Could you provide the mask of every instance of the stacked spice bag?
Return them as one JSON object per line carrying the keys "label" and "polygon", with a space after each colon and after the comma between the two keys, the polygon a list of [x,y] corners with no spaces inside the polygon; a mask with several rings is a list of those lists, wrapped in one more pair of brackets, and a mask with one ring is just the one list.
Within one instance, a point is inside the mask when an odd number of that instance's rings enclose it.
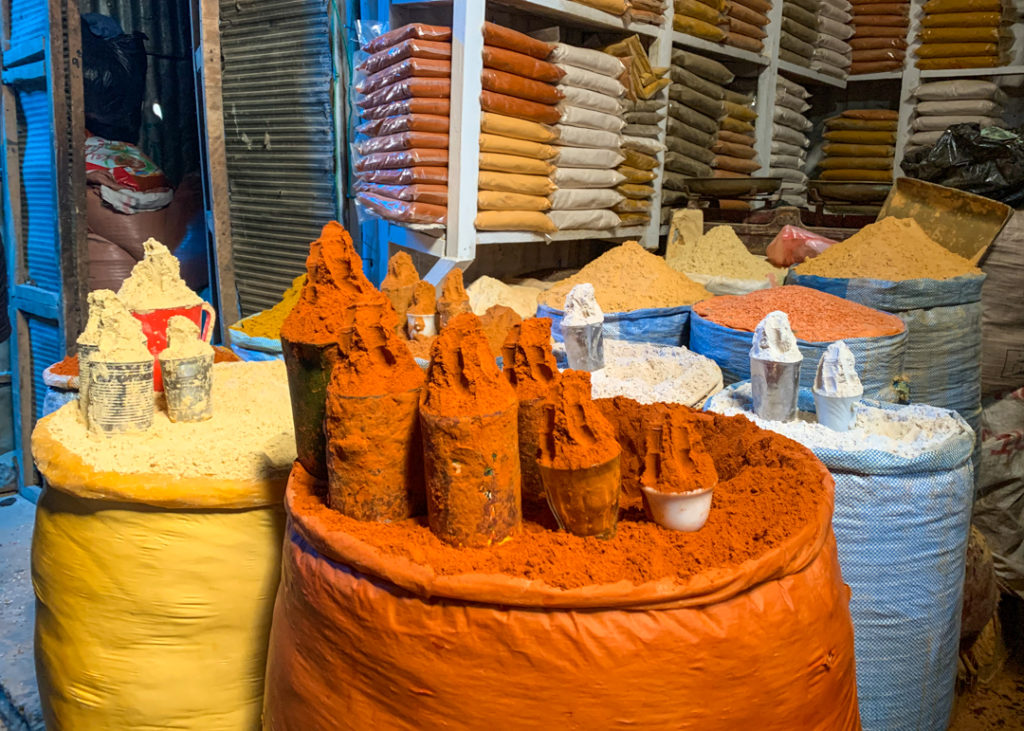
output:
{"label": "stacked spice bag", "polygon": [[356,69],[363,76],[355,86],[361,97],[357,101],[363,121],[357,128],[355,173],[357,178],[357,201],[372,213],[394,221],[413,224],[445,224],[447,214],[447,181],[450,80],[451,28],[411,23],[366,42],[361,50],[369,55]]}
{"label": "stacked spice bag", "polygon": [[918,38],[920,44],[916,51],[917,67],[924,70],[937,69],[988,68],[1004,65],[1008,62],[1008,53],[1013,41],[1012,31],[1004,24],[1012,11],[1012,6],[1004,0],[928,0],[923,7],[924,13]]}
{"label": "stacked spice bag", "polygon": [[628,10],[631,21],[653,25],[663,25],[665,18],[665,10],[667,9],[669,0],[628,0],[629,6]]}
{"label": "stacked spice bag", "polygon": [[[669,74],[672,81],[669,94],[665,163],[662,204],[665,215],[674,206],[685,203],[685,180],[690,177],[712,177],[715,154],[712,150],[719,135],[719,122],[726,114],[724,85],[731,83],[735,77],[729,69],[717,62],[680,49],[674,49]],[[728,142],[731,134],[722,139]],[[731,133],[742,137],[741,132]]]}
{"label": "stacked spice bag", "polygon": [[898,115],[897,111],[878,109],[845,110],[841,115],[826,121],[825,144],[823,149],[825,156],[820,165],[822,170],[820,177],[825,180],[880,182],[891,182],[892,178]]}
{"label": "stacked spice bag", "polygon": [[615,207],[623,225],[639,225],[650,221],[650,211],[658,165],[657,155],[666,148],[659,140],[666,107],[662,92],[671,82],[665,77],[668,69],[654,70],[638,36],[634,36],[606,47],[604,51],[620,58],[627,68],[626,81],[627,96],[624,101],[623,154],[626,159],[617,170],[623,179],[616,189],[626,198]]}
{"label": "stacked spice bag", "polygon": [[676,31],[714,42],[723,42],[726,38],[728,33],[719,26],[728,22],[724,13],[725,7],[725,0],[674,0],[674,11],[673,26]]}
{"label": "stacked spice bag", "polygon": [[910,2],[896,2],[880,3],[873,0],[852,0],[854,34],[850,42],[853,49],[850,75],[885,72],[902,69],[907,45],[906,41],[909,23]]}
{"label": "stacked spice bag", "polygon": [[767,35],[765,28],[768,22],[767,13],[771,7],[769,0],[727,0],[724,4],[724,16],[718,27],[726,33],[723,44],[760,54],[764,48],[763,40]]}
{"label": "stacked spice bag", "polygon": [[854,32],[850,25],[852,21],[852,4],[847,0],[822,0],[818,14],[818,32],[811,64],[813,70],[844,80],[848,75],[852,59],[852,47],[847,41],[851,38]]}
{"label": "stacked spice bag", "polygon": [[653,160],[650,170],[657,166],[657,158],[623,147],[622,99],[626,90],[619,78],[626,70],[619,59],[600,50],[581,48],[557,42],[547,59],[563,73],[556,90],[562,97],[557,106],[560,118],[554,128],[557,136],[553,175],[556,188],[550,196],[551,209],[548,215],[558,229],[608,230],[620,226],[620,217],[613,209],[626,199],[614,188],[624,181],[623,174],[615,170],[624,162],[639,168]]}
{"label": "stacked spice bag", "polygon": [[809,143],[807,118],[802,115],[811,108],[807,100],[811,96],[803,86],[780,75],[776,87],[776,114],[773,122],[769,176],[783,179],[781,190],[783,199],[796,205],[803,205],[806,199],[806,185],[808,177],[804,171],[806,164]]}
{"label": "stacked spice bag", "polygon": [[946,129],[954,124],[969,123],[978,124],[982,127],[993,126],[1004,126],[1003,115],[1007,96],[998,85],[990,81],[977,79],[957,79],[920,84],[914,91],[916,105],[906,152],[936,144]]}
{"label": "stacked spice bag", "polygon": [[781,25],[779,59],[809,68],[814,60],[815,50],[819,34],[819,0],[783,0],[782,13],[783,17]]}
{"label": "stacked spice bag", "polygon": [[[711,149],[715,156],[712,163],[715,177],[747,178],[762,167],[757,159],[755,148],[754,125],[757,116],[753,109],[753,96],[736,90],[736,86],[741,83],[738,79],[730,88],[723,88],[723,105],[725,114],[720,120],[715,143]],[[729,201],[719,200],[719,207],[727,207],[749,209],[749,204],[742,201]]]}
{"label": "stacked spice bag", "polygon": [[552,124],[560,121],[561,115],[557,106],[563,96],[555,85],[565,74],[555,65],[544,60],[552,50],[552,46],[510,29],[488,22],[484,28],[483,70],[482,75],[479,191],[475,224],[478,230],[520,230],[548,234],[558,229],[546,213],[553,205],[548,196],[556,191],[550,176],[555,172],[553,161],[558,151],[552,144],[559,138]]}

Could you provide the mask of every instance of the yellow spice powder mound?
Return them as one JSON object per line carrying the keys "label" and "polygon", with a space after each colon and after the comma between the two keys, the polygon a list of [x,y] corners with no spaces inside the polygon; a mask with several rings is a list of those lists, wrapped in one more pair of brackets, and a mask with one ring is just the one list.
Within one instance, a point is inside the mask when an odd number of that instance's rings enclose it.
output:
{"label": "yellow spice powder mound", "polygon": [[828,248],[824,253],[797,266],[794,270],[799,274],[836,278],[864,278],[893,281],[916,279],[931,279],[942,280],[965,275],[980,274],[981,270],[974,266],[966,259],[950,251],[930,238],[915,220],[888,217],[866,227],[851,237]]}
{"label": "yellow spice powder mound", "polygon": [[687,242],[675,247],[666,254],[666,260],[670,266],[679,271],[716,277],[755,280],[763,280],[776,273],[784,273],[765,260],[750,253],[731,226],[716,226],[695,241]]}
{"label": "yellow spice powder mound", "polygon": [[284,361],[219,363],[213,366],[213,391],[214,415],[210,420],[196,423],[171,423],[163,407],[156,410],[153,427],[144,432],[107,436],[88,431],[76,401],[66,404],[46,420],[52,437],[96,470],[124,473],[145,473],[182,477],[203,477],[246,480],[279,478],[287,474],[297,454]]}
{"label": "yellow spice powder mound", "polygon": [[282,325],[286,317],[290,314],[296,303],[306,282],[307,275],[304,273],[294,279],[290,287],[283,293],[281,301],[270,308],[244,319],[233,325],[229,329],[241,332],[252,337],[261,337],[273,339],[279,339]]}
{"label": "yellow spice powder mound", "polygon": [[629,241],[610,250],[587,265],[576,274],[557,283],[539,297],[539,302],[557,310],[563,310],[566,295],[576,284],[591,283],[594,287],[597,301],[604,312],[624,312],[648,308],[662,308],[688,305],[712,296],[705,288],[669,266],[663,258],[646,250],[635,241]]}

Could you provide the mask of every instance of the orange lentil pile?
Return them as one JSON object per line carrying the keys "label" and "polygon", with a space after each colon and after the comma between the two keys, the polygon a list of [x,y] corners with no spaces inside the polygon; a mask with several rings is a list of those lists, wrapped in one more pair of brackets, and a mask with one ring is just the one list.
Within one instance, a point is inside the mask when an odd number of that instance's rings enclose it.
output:
{"label": "orange lentil pile", "polygon": [[794,335],[799,339],[810,342],[825,342],[846,339],[895,335],[905,331],[905,324],[897,317],[836,296],[801,286],[785,286],[752,292],[747,295],[714,297],[694,305],[693,310],[702,317],[722,326],[742,331],[753,332],[761,320],[772,311],[783,311],[788,315]]}

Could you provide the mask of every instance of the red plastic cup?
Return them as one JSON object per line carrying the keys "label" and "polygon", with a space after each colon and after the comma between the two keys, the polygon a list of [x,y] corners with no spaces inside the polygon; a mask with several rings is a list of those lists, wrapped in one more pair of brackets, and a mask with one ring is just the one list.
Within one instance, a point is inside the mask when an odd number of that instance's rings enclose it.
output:
{"label": "red plastic cup", "polygon": [[[157,356],[167,347],[167,329],[169,318],[176,316],[184,316],[200,327],[200,338],[207,343],[211,342],[216,316],[214,309],[206,302],[197,305],[182,307],[164,308],[145,311],[132,311],[133,316],[141,322],[143,331],[147,339],[148,350],[154,355],[154,389],[159,392],[163,391],[162,374]],[[207,317],[204,325],[202,318],[204,312]]]}

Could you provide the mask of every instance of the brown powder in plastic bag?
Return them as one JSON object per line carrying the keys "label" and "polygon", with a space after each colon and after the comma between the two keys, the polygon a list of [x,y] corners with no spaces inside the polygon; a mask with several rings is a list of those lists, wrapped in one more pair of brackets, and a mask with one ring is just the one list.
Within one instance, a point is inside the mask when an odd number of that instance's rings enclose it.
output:
{"label": "brown powder in plastic bag", "polygon": [[698,19],[676,13],[673,18],[673,27],[677,32],[685,33],[714,42],[719,42],[725,39],[726,35],[723,31],[716,26]]}
{"label": "brown powder in plastic bag", "polygon": [[626,165],[620,165],[615,169],[625,177],[627,183],[640,184],[651,182],[657,177],[657,173],[652,170],[643,170]]}
{"label": "brown powder in plastic bag", "polygon": [[893,167],[893,158],[887,157],[828,157],[821,161],[819,165],[822,170],[838,169],[843,170],[855,169],[862,170],[877,170],[892,171]]}
{"label": "brown powder in plastic bag", "polygon": [[416,132],[402,132],[390,135],[377,136],[357,142],[355,146],[360,155],[364,155],[422,148],[447,149],[449,141],[448,133]]}
{"label": "brown powder in plastic bag", "polygon": [[480,99],[482,111],[514,117],[545,124],[557,124],[561,118],[561,114],[555,107],[486,90],[482,90]]}
{"label": "brown powder in plastic bag", "polygon": [[437,167],[446,166],[448,162],[448,149],[421,148],[377,153],[367,155],[357,160],[354,167],[357,172],[382,169],[408,168],[415,166],[433,166]]}
{"label": "brown powder in plastic bag", "polygon": [[907,41],[902,38],[878,38],[866,37],[862,38],[858,37],[847,41],[853,50],[864,50],[886,48],[903,49],[907,49]]}
{"label": "brown powder in plastic bag", "polygon": [[543,82],[555,83],[565,74],[558,67],[551,63],[537,59],[529,55],[498,47],[485,45],[483,49],[483,62],[485,67]]}
{"label": "brown powder in plastic bag", "polygon": [[748,122],[731,116],[727,116],[720,120],[721,129],[732,132],[741,133],[754,133],[754,126]]}
{"label": "brown powder in plastic bag", "polygon": [[746,159],[724,155],[716,155],[713,163],[714,167],[721,169],[729,170],[740,173],[745,173],[749,174],[755,172],[762,167],[755,159]]}
{"label": "brown powder in plastic bag", "polygon": [[880,3],[858,4],[853,5],[851,12],[854,16],[867,15],[884,15],[909,16],[909,3],[890,3],[878,2]]}
{"label": "brown powder in plastic bag", "polygon": [[407,168],[361,171],[356,174],[360,180],[370,183],[389,185],[407,185],[422,184],[443,185],[447,183],[448,175],[447,167],[425,166],[415,166]]}
{"label": "brown powder in plastic bag", "polygon": [[727,116],[744,121],[753,122],[757,117],[756,112],[748,106],[734,103],[729,101],[723,101],[724,107]]}
{"label": "brown powder in plastic bag", "polygon": [[902,69],[903,65],[903,61],[876,61],[874,62],[864,62],[852,63],[849,70],[850,75],[877,73]]}
{"label": "brown powder in plastic bag", "polygon": [[838,117],[827,120],[825,124],[826,129],[847,130],[876,131],[887,131],[896,132],[898,121],[880,120],[851,119],[844,117]]}
{"label": "brown powder in plastic bag", "polygon": [[450,100],[446,98],[437,98],[416,97],[392,102],[374,107],[363,108],[360,114],[364,120],[377,119],[404,115],[427,114],[431,115],[448,116],[450,109]]}
{"label": "brown powder in plastic bag", "polygon": [[820,178],[824,180],[859,181],[870,182],[890,182],[892,179],[892,171],[846,169],[848,170],[826,170],[821,173]]}
{"label": "brown powder in plastic bag", "polygon": [[756,151],[752,146],[746,145],[742,145],[719,140],[710,150],[717,155],[725,155],[742,159],[753,159],[756,155]]}
{"label": "brown powder in plastic bag", "polygon": [[358,202],[377,215],[385,219],[406,223],[433,224],[447,224],[447,207],[417,202],[401,201],[364,191],[357,194],[356,198]]}
{"label": "brown powder in plastic bag", "polygon": [[719,130],[716,135],[716,139],[722,141],[752,147],[756,144],[756,140],[753,135],[729,131],[730,130]]}
{"label": "brown powder in plastic bag", "polygon": [[853,26],[858,33],[861,28],[877,26],[886,27],[897,27],[906,28],[908,24],[908,18],[900,15],[854,15]]}
{"label": "brown powder in plastic bag", "polygon": [[516,193],[521,193],[529,195],[546,196],[555,190],[556,186],[548,177],[537,175],[522,175],[492,171],[480,170],[478,178],[478,187],[482,190]]}
{"label": "brown powder in plastic bag", "polygon": [[823,146],[823,150],[826,155],[841,157],[858,157],[862,156],[869,157],[893,157],[895,152],[895,147],[888,145],[872,145],[837,143],[827,143]]}
{"label": "brown powder in plastic bag", "polygon": [[842,130],[832,130],[824,132],[824,138],[829,141],[856,144],[868,144],[891,145],[895,144],[896,136],[894,132],[874,131]]}
{"label": "brown powder in plastic bag", "polygon": [[368,94],[383,88],[391,84],[413,77],[436,78],[451,78],[451,63],[447,60],[441,60],[410,58],[395,64],[365,78],[356,84],[356,92],[363,94]]}
{"label": "brown powder in plastic bag", "polygon": [[543,104],[556,104],[564,97],[554,85],[520,76],[489,68],[484,68],[481,75],[482,85],[485,90]]}
{"label": "brown powder in plastic bag", "polygon": [[485,44],[518,52],[540,59],[546,59],[552,50],[553,45],[534,39],[527,35],[491,22],[485,22],[483,31]]}
{"label": "brown powder in plastic bag", "polygon": [[363,46],[363,51],[374,54],[407,40],[412,39],[432,41],[449,41],[453,35],[450,27],[429,25],[420,23],[411,23],[385,33],[370,41]]}
{"label": "brown powder in plastic bag", "polygon": [[723,19],[721,11],[713,8],[697,0],[675,0],[674,7],[675,13],[713,25],[717,26]]}
{"label": "brown powder in plastic bag", "polygon": [[415,184],[411,185],[386,185],[370,183],[363,181],[359,181],[356,186],[356,191],[363,191],[398,200],[413,201],[445,206],[447,205],[448,189],[446,185]]}
{"label": "brown powder in plastic bag", "polygon": [[720,23],[718,27],[727,33],[727,37],[734,34],[746,37],[747,38],[760,40],[766,38],[767,34],[762,28],[746,22],[734,17],[729,16],[724,23]]}
{"label": "brown powder in plastic bag", "polygon": [[357,66],[357,70],[367,74],[374,74],[387,67],[409,58],[420,58],[438,60],[451,60],[451,42],[444,42],[428,41],[416,39],[409,39],[368,57]]}
{"label": "brown powder in plastic bag", "polygon": [[441,115],[414,114],[368,120],[356,127],[357,133],[371,137],[378,136],[385,136],[405,132],[421,132],[448,133],[450,124],[450,117]]}
{"label": "brown powder in plastic bag", "polygon": [[745,6],[732,0],[726,2],[726,14],[734,18],[741,20],[758,28],[762,28],[768,23],[768,19],[767,15],[763,13]]}
{"label": "brown powder in plastic bag", "polygon": [[368,109],[411,98],[450,98],[451,78],[410,78],[393,83],[388,86],[373,92],[356,102],[362,109]]}
{"label": "brown powder in plastic bag", "polygon": [[853,51],[851,57],[853,63],[863,63],[876,62],[895,61],[900,62],[904,59],[906,52],[900,49],[869,49],[863,50]]}

